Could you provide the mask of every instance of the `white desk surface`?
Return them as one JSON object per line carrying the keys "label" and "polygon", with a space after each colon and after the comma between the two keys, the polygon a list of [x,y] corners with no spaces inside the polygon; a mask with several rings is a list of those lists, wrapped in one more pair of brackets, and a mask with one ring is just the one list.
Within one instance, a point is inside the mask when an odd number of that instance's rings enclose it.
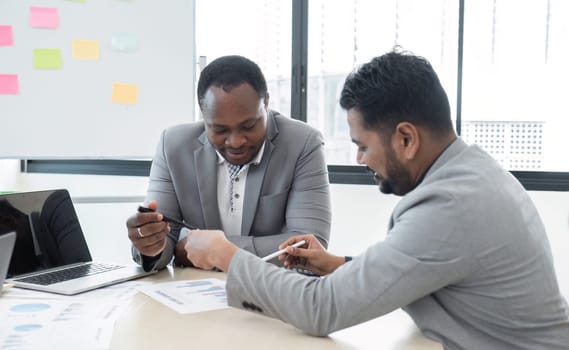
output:
{"label": "white desk surface", "polygon": [[[138,293],[132,300],[129,310],[117,321],[111,344],[111,349],[158,349],[166,347],[172,349],[269,349],[273,350],[284,349],[380,349],[387,350],[392,349],[405,350],[443,349],[440,345],[422,336],[408,315],[401,310],[354,327],[334,333],[328,337],[322,338],[310,336],[281,321],[238,309],[229,309],[182,315],[155,301],[142,293]],[[175,268],[145,279],[160,282],[185,279],[217,278],[225,280],[226,274],[218,272],[211,272],[188,268],[184,269]]]}
{"label": "white desk surface", "polygon": [[[368,322],[332,334],[328,337],[316,337],[310,336],[281,321],[250,312],[234,308],[190,314],[180,314],[138,291],[133,297],[124,314],[116,321],[110,348],[114,350],[197,349],[215,350],[220,349],[268,349],[273,350],[308,349],[312,350],[329,349],[348,349],[417,350],[442,349],[441,345],[428,339],[422,335],[407,314],[400,310]],[[206,271],[190,268],[169,268],[140,280],[162,282],[210,278],[225,280],[226,273]],[[10,299],[14,298],[8,290],[1,298]]]}

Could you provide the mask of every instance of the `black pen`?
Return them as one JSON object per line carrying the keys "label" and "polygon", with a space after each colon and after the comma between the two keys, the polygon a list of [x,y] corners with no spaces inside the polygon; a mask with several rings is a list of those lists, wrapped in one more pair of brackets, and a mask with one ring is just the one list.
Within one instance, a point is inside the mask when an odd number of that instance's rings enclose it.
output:
{"label": "black pen", "polygon": [[[163,221],[174,223],[182,226],[187,228],[191,230],[195,230],[198,229],[190,224],[186,223],[185,223],[176,219],[172,218],[169,217],[163,214],[162,213],[163,219]],[[143,206],[139,206],[137,210],[141,213],[151,212],[155,212],[155,210]]]}

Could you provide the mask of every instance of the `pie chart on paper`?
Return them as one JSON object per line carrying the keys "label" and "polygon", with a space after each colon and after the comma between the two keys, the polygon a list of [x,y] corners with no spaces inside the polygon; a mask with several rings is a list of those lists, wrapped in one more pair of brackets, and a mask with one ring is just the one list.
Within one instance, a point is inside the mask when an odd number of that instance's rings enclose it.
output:
{"label": "pie chart on paper", "polygon": [[10,311],[14,312],[23,313],[30,313],[44,311],[49,309],[50,305],[49,304],[41,303],[25,303],[23,304],[19,304],[15,305],[10,308]]}

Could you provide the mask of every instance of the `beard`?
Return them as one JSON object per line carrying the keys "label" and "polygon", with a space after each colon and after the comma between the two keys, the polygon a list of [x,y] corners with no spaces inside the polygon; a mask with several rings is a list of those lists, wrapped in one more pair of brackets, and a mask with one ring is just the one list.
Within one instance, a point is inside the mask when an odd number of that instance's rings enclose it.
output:
{"label": "beard", "polygon": [[379,186],[379,191],[385,194],[393,194],[398,196],[402,196],[413,190],[416,185],[413,180],[409,171],[397,160],[391,147],[388,147],[386,153],[386,177],[382,177],[372,170],[375,179]]}
{"label": "beard", "polygon": [[383,193],[384,194],[395,194],[394,191],[394,186],[393,181],[389,180],[385,179],[387,180],[383,180],[379,181],[379,191]]}

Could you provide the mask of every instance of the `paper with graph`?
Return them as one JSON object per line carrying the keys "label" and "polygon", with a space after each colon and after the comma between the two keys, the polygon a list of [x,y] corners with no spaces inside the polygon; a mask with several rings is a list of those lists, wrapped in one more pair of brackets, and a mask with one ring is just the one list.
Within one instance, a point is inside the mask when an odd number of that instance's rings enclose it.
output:
{"label": "paper with graph", "polygon": [[183,314],[201,312],[228,308],[225,287],[225,282],[221,280],[212,278],[206,279],[179,281],[174,282],[156,283],[150,286],[146,286],[139,289],[143,293],[171,308],[179,313]]}
{"label": "paper with graph", "polygon": [[0,349],[21,349],[25,350],[46,349],[76,349],[97,350],[109,348],[115,322],[123,313],[128,304],[119,301],[115,302],[109,299],[103,299],[96,303],[73,300],[23,299],[1,299],[0,304]]}

